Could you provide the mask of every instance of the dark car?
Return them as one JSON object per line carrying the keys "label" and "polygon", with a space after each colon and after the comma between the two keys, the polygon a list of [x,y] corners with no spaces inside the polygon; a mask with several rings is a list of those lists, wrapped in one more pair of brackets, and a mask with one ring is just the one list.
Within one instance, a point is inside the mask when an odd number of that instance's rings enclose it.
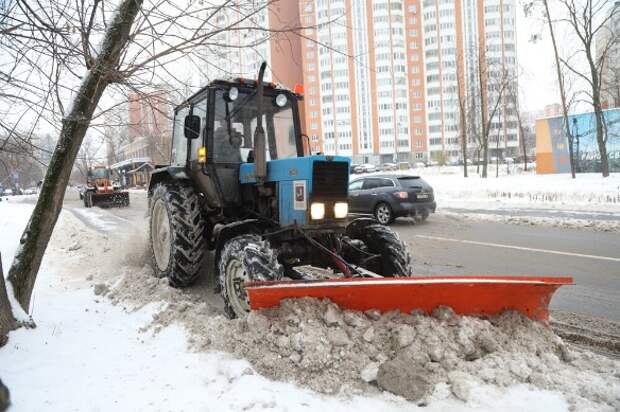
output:
{"label": "dark car", "polygon": [[352,180],[349,185],[349,211],[353,213],[372,213],[381,224],[386,225],[393,222],[395,218],[405,216],[412,216],[419,222],[425,220],[430,214],[435,212],[436,206],[432,187],[419,176],[403,175],[376,175]]}

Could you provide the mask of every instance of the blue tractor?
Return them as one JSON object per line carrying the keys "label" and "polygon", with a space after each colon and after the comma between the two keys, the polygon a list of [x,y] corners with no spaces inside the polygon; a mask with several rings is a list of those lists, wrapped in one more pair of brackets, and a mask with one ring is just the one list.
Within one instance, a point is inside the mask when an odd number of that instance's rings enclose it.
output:
{"label": "blue tractor", "polygon": [[231,81],[215,80],[175,108],[171,163],[154,169],[149,186],[150,242],[155,273],[160,277],[167,277],[173,287],[186,287],[194,282],[205,265],[207,252],[214,252],[214,274],[229,317],[244,316],[250,309],[244,282],[289,279],[319,279],[337,277],[409,276],[413,275],[412,260],[404,244],[393,231],[370,218],[349,219],[348,212],[349,157],[305,154],[309,145],[301,130],[298,103],[302,95],[262,81],[265,67],[263,62],[257,80],[238,79]]}

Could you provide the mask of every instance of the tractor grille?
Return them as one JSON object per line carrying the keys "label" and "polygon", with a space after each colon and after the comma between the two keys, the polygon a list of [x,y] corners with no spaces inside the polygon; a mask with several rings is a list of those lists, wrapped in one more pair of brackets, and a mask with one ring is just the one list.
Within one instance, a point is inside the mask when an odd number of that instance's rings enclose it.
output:
{"label": "tractor grille", "polygon": [[313,164],[312,197],[315,199],[346,199],[348,194],[349,167],[348,162],[336,161],[315,161]]}

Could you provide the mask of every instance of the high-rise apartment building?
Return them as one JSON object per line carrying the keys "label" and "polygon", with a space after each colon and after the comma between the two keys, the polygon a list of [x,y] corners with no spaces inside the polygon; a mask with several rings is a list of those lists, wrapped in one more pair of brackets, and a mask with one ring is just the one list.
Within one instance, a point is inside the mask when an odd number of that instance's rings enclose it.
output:
{"label": "high-rise apartment building", "polygon": [[[312,151],[351,156],[354,162],[382,163],[396,161],[461,160],[461,129],[465,127],[472,152],[480,138],[484,124],[489,133],[489,156],[514,156],[518,150],[518,131],[514,98],[516,91],[516,0],[281,0],[253,16],[254,23],[270,30],[223,32],[217,40],[233,46],[252,45],[252,47],[224,48],[214,66],[232,75],[255,76],[260,62],[265,59],[271,68],[267,78],[291,88],[298,83],[304,84],[305,132],[310,138]],[[230,24],[236,17],[234,10],[215,17],[218,25]],[[288,29],[297,28],[294,33],[282,33]]]}
{"label": "high-rise apartment building", "polygon": [[[461,158],[461,127],[465,127],[471,148],[481,135],[483,122],[489,125],[489,145],[491,156],[515,155],[518,148],[518,132],[515,103],[517,65],[516,56],[516,0],[423,0],[425,70],[426,80],[426,101],[428,117],[429,155],[432,159],[456,160]],[[463,126],[461,110],[465,121]]]}
{"label": "high-rise apartment building", "polygon": [[335,0],[300,0],[300,15],[302,24],[308,27],[302,47],[306,93],[306,122],[314,147],[327,153],[349,155],[356,161],[385,162],[395,160],[458,160],[462,158],[461,128],[465,126],[471,149],[480,138],[483,121],[489,132],[489,151],[491,156],[514,156],[518,149],[518,132],[515,101],[517,64],[516,53],[516,0]]}
{"label": "high-rise apartment building", "polygon": [[325,153],[351,156],[354,161],[375,163],[401,160],[408,161],[425,159],[426,149],[423,61],[421,46],[422,33],[419,12],[419,0],[398,1],[316,0],[300,0],[300,21],[305,28],[302,46],[307,131],[314,149]]}
{"label": "high-rise apartment building", "polygon": [[298,0],[284,0],[267,5],[267,1],[243,2],[224,7],[212,17],[216,28],[236,27],[234,30],[224,30],[213,38],[215,45],[198,52],[205,53],[209,66],[207,71],[212,78],[240,77],[255,78],[263,61],[269,62],[265,75],[264,80],[275,82],[292,89],[295,85],[302,83],[302,61],[300,49],[301,39],[294,31],[300,28],[299,17]]}

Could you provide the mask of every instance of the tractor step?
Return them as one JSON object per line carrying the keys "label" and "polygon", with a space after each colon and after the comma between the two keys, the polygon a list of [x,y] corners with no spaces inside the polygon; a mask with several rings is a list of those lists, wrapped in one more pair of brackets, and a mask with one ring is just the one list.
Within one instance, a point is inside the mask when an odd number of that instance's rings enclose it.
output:
{"label": "tractor step", "polygon": [[270,308],[278,305],[283,299],[309,297],[322,299],[326,298],[345,309],[360,311],[375,309],[383,312],[398,310],[404,313],[421,310],[429,314],[440,305],[450,306],[458,315],[486,316],[498,314],[505,310],[517,311],[532,319],[547,320],[549,313],[548,306],[553,294],[560,286],[573,284],[573,279],[569,277],[503,276],[433,276],[429,277],[366,278],[346,278],[319,280],[246,282],[246,288],[252,310]]}

